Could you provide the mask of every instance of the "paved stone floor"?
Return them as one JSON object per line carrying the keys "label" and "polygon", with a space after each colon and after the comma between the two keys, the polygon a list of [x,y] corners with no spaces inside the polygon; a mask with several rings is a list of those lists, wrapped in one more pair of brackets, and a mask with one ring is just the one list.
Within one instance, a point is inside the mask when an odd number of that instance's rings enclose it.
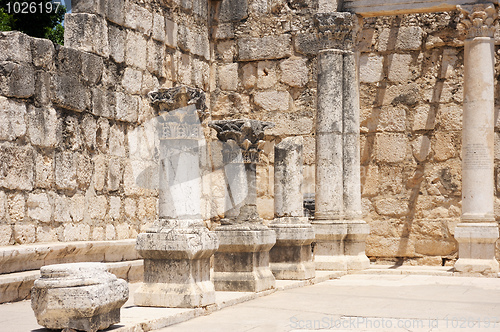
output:
{"label": "paved stone floor", "polygon": [[316,285],[279,292],[225,309],[218,312],[159,330],[163,332],[200,331],[310,331],[321,330],[356,331],[500,331],[500,279],[449,277],[417,275],[348,275],[336,280],[327,281]]}
{"label": "paved stone floor", "polygon": [[[209,315],[197,317],[202,313],[190,309],[138,308],[127,304],[122,314],[127,321],[108,330],[118,331],[145,331],[156,328],[153,323],[138,330],[136,322],[153,317],[159,322],[168,315],[173,318],[170,322],[187,320],[178,324],[155,330],[159,332],[180,331],[313,331],[320,330],[355,331],[500,331],[500,279],[486,278],[472,278],[452,276],[355,274],[303,287],[287,289],[245,302],[226,307]],[[16,303],[0,305],[0,331],[19,332],[33,331],[42,332],[48,331],[37,325],[28,300]],[[226,302],[243,296],[226,293]],[[132,289],[137,285],[131,284]]]}

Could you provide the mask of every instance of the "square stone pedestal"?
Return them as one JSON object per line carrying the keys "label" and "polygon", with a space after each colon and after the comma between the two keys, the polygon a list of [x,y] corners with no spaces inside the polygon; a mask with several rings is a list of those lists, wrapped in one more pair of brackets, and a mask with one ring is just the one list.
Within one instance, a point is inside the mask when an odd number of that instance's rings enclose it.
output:
{"label": "square stone pedestal", "polygon": [[210,278],[210,258],[217,249],[218,245],[217,235],[203,227],[195,227],[188,229],[165,228],[155,232],[139,234],[137,240],[137,250],[144,259],[144,281],[134,294],[135,305],[142,306],[189,308],[206,306],[215,303],[215,290]]}
{"label": "square stone pedestal", "polygon": [[344,240],[344,253],[346,258],[347,270],[350,271],[357,271],[369,268],[370,262],[365,253],[366,243],[366,239],[370,232],[370,227],[364,220],[352,220],[347,223],[347,234]]}
{"label": "square stone pedestal", "polygon": [[458,224],[455,230],[455,238],[459,244],[459,258],[455,264],[455,271],[467,274],[480,274],[490,276],[495,276],[499,271],[499,264],[495,257],[495,244],[499,236],[498,224],[495,222],[493,223],[464,223]]}
{"label": "square stone pedestal", "polygon": [[261,292],[275,287],[275,279],[269,267],[269,251],[276,242],[276,233],[267,227],[259,224],[236,224],[234,225],[224,225],[216,228],[215,232],[219,237],[220,242],[218,251],[214,254],[214,267],[213,282],[217,291]]}
{"label": "square stone pedestal", "polygon": [[276,232],[276,243],[270,251],[270,269],[277,280],[303,280],[310,279],[315,277],[315,267],[312,258],[312,251],[311,244],[314,240],[314,232],[312,227],[308,222],[308,218],[300,217],[284,217],[280,218],[275,218],[274,222],[268,227]]}
{"label": "square stone pedestal", "polygon": [[347,271],[347,266],[346,258],[344,255],[344,240],[347,235],[347,226],[345,223],[337,221],[322,221],[316,221],[312,224],[315,234],[314,261],[316,270],[337,271]]}

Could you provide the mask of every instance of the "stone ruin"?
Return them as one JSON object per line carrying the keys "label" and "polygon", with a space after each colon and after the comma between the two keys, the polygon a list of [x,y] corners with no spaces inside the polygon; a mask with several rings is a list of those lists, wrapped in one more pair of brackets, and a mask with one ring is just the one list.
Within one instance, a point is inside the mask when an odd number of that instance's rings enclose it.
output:
{"label": "stone ruin", "polygon": [[[447,265],[462,273],[497,275],[498,208],[500,200],[497,109],[495,71],[498,4],[415,0],[410,4],[355,1],[237,1],[173,1],[79,1],[65,20],[65,47],[16,32],[0,33],[0,110],[2,117],[0,132],[0,274],[34,270],[44,265],[77,261],[101,261],[113,264],[115,272],[127,279],[144,279],[142,305],[202,306],[211,301],[213,290],[263,290],[273,287],[274,278],[310,279],[316,270],[354,271],[366,268],[370,262]],[[172,289],[173,275],[153,272],[161,266],[181,266],[191,278],[175,281],[178,290],[189,287],[193,294],[190,300],[159,296],[153,304],[153,289]],[[35,276],[16,281],[16,292],[0,291],[1,302],[27,298]],[[304,199],[313,217],[305,220],[301,211]],[[214,273],[211,285],[209,266],[212,253]],[[237,255],[240,267],[231,263]],[[306,252],[312,242],[315,252]]]}

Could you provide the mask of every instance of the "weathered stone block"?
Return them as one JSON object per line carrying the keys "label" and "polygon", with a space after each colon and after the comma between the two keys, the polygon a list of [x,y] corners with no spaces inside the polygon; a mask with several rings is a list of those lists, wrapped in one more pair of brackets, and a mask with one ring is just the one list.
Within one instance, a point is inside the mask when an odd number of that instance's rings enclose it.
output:
{"label": "weathered stone block", "polygon": [[44,266],[40,269],[41,277],[35,281],[31,296],[31,304],[39,324],[50,329],[72,329],[93,332],[104,329],[120,321],[120,308],[127,301],[129,292],[127,282],[108,272],[104,263],[72,263]]}
{"label": "weathered stone block", "polygon": [[0,245],[4,246],[7,245],[13,244],[13,237],[12,239],[13,232],[12,227],[11,225],[1,224],[0,225]]}
{"label": "weathered stone block", "polygon": [[374,54],[370,54],[362,53],[359,59],[359,75],[361,83],[375,83],[381,81],[384,77],[383,67],[384,61],[384,57]]}
{"label": "weathered stone block", "polygon": [[125,26],[143,33],[150,36],[153,22],[153,17],[152,13],[145,8],[140,6],[133,2],[127,1],[125,9]]}
{"label": "weathered stone block", "polygon": [[293,59],[295,58],[291,58],[280,62],[281,76],[281,81],[293,87],[302,87],[306,85],[309,80],[309,70],[307,66],[307,59],[305,58]]}
{"label": "weathered stone block", "polygon": [[110,155],[118,156],[121,157],[125,157],[125,136],[124,129],[121,125],[115,124],[110,128],[109,141],[109,151]]}
{"label": "weathered stone block", "polygon": [[9,61],[30,63],[32,60],[31,47],[30,43],[32,38],[23,33],[16,31],[10,31],[6,32],[0,32],[0,61]]}
{"label": "weathered stone block", "polygon": [[264,91],[262,92],[256,92],[254,96],[254,103],[258,106],[267,111],[288,111],[290,108],[290,101],[291,95],[286,91]]}
{"label": "weathered stone block", "polygon": [[[139,97],[137,96],[133,96],[119,92],[116,92],[116,99],[115,118],[118,120],[130,122],[136,122],[138,117]],[[115,138],[114,136],[110,136],[110,148],[112,143],[111,139]]]}
{"label": "weathered stone block", "polygon": [[50,222],[52,214],[52,207],[49,201],[47,194],[42,193],[40,194],[30,194],[27,201],[28,215],[29,218],[42,222]]}
{"label": "weathered stone block", "polygon": [[390,54],[388,57],[388,79],[393,82],[405,82],[409,80],[412,76],[410,68],[410,65],[412,61],[412,54]]}
{"label": "weathered stone block", "polygon": [[14,241],[18,244],[26,244],[33,243],[36,241],[36,237],[35,226],[31,224],[24,224],[16,223],[14,226]]}
{"label": "weathered stone block", "polygon": [[205,58],[205,60],[210,60],[210,44],[208,38],[208,32],[206,33],[192,33],[193,44],[192,45],[191,52],[194,54]]}
{"label": "weathered stone block", "polygon": [[122,84],[126,92],[132,94],[138,94],[141,92],[142,80],[143,75],[141,71],[134,69],[130,67],[127,67],[124,72],[122,82]]}
{"label": "weathered stone block", "polygon": [[119,25],[123,25],[124,24],[125,12],[125,6],[126,0],[108,0],[108,2],[106,14],[106,18],[110,21]]}
{"label": "weathered stone block", "polygon": [[389,51],[394,50],[419,50],[422,44],[423,32],[422,28],[415,26],[411,26],[407,27],[403,26],[398,28],[387,28],[383,29],[379,36],[377,49],[381,52]]}
{"label": "weathered stone block", "polygon": [[11,62],[0,62],[0,89],[3,95],[11,97],[24,98],[30,98],[35,92],[35,72],[33,67],[29,64],[23,63],[19,64]]}
{"label": "weathered stone block", "polygon": [[417,107],[416,106],[413,125],[413,131],[422,130],[430,130],[434,129],[435,124],[436,120],[436,112],[435,108],[428,105],[422,105]]}
{"label": "weathered stone block", "polygon": [[266,89],[273,88],[276,86],[278,79],[276,61],[262,61],[257,63],[257,88],[262,89]]}
{"label": "weathered stone block", "polygon": [[35,162],[35,182],[34,186],[37,188],[51,188],[54,183],[54,161],[52,155],[45,155],[37,154]]}
{"label": "weathered stone block", "polygon": [[93,88],[92,91],[92,100],[91,113],[95,115],[104,117],[109,118],[114,118],[115,98],[115,93],[105,90],[101,88]]}
{"label": "weathered stone block", "polygon": [[92,171],[93,167],[92,160],[88,155],[82,154],[78,154],[77,171],[77,178],[78,188],[81,190],[86,191],[91,183],[92,177]]}
{"label": "weathered stone block", "polygon": [[60,143],[62,131],[62,121],[58,118],[57,113],[54,108],[37,108],[30,105],[27,113],[28,131],[27,129],[28,136],[32,145],[47,148],[52,148],[56,146]]}
{"label": "weathered stone block", "polygon": [[126,64],[130,66],[134,66],[145,71],[146,67],[147,57],[143,55],[145,55],[147,48],[147,43],[145,38],[143,34],[128,29],[126,37],[125,56],[125,60]]}
{"label": "weathered stone block", "polygon": [[25,217],[25,213],[26,207],[24,194],[20,193],[16,194],[10,194],[8,197],[8,216],[11,223],[19,223],[24,221]]}
{"label": "weathered stone block", "polygon": [[273,59],[278,59],[288,57],[291,55],[291,36],[287,34],[281,35],[271,35],[260,38],[252,37],[243,37],[238,40],[238,47],[239,53],[237,58],[241,61],[249,61]]}
{"label": "weathered stone block", "polygon": [[406,128],[406,118],[407,108],[401,105],[394,106],[385,106],[380,108],[376,108],[363,110],[361,117],[361,132],[387,131],[392,132],[404,132]]}
{"label": "weathered stone block", "polygon": [[67,223],[72,221],[70,210],[71,208],[71,199],[64,195],[58,195],[56,194],[54,198],[54,208],[53,213],[54,221],[58,222]]}
{"label": "weathered stone block", "polygon": [[461,137],[460,132],[436,132],[433,140],[432,141],[432,149],[434,152],[434,159],[437,161],[444,161],[457,156],[460,150]]}
{"label": "weathered stone block", "polygon": [[219,81],[219,85],[222,90],[232,91],[236,91],[238,87],[238,63],[233,63],[229,64],[218,66]]}
{"label": "weathered stone block", "polygon": [[106,216],[107,206],[107,202],[106,197],[102,195],[97,195],[99,196],[91,197],[89,198],[88,211],[89,217],[94,220],[96,219],[100,220],[104,220],[105,214]]}
{"label": "weathered stone block", "polygon": [[417,161],[421,162],[427,159],[428,156],[431,150],[431,145],[430,140],[428,136],[424,135],[425,136],[420,136],[415,139],[412,143],[412,147],[413,155]]}
{"label": "weathered stone block", "polygon": [[166,40],[165,41],[166,45],[171,48],[175,48],[177,47],[178,37],[178,27],[177,23],[168,19],[165,19]]}
{"label": "weathered stone block", "polygon": [[148,41],[147,58],[147,68],[149,72],[158,76],[162,77],[166,76],[165,64],[166,52],[164,44],[155,41],[151,39]]}
{"label": "weathered stone block", "polygon": [[26,108],[25,104],[14,102],[13,100],[0,96],[0,118],[2,119],[0,122],[0,140],[6,140],[10,141],[14,140],[19,137],[24,136],[26,132],[26,125],[25,120]]}
{"label": "weathered stone block", "polygon": [[64,225],[64,228],[62,236],[62,241],[68,242],[71,241],[88,241],[90,238],[90,225],[79,223],[77,224],[68,224]]}
{"label": "weathered stone block", "polygon": [[73,13],[88,13],[93,14],[104,15],[106,12],[106,4],[107,2],[103,0],[72,0],[71,7]]}
{"label": "weathered stone block", "polygon": [[408,201],[401,199],[394,198],[390,197],[383,197],[376,200],[374,205],[377,212],[382,215],[396,217],[402,217],[408,213]]}
{"label": "weathered stone block", "polygon": [[64,42],[65,46],[85,51],[106,57],[109,56],[108,30],[106,20],[102,17],[92,14],[78,13],[80,14],[66,14],[65,19],[65,25]]}
{"label": "weathered stone block", "polygon": [[102,191],[104,187],[106,177],[106,173],[107,161],[104,155],[97,155],[93,157],[94,168],[93,177],[94,189],[97,191]]}
{"label": "weathered stone block", "polygon": [[34,181],[34,166],[33,151],[30,146],[17,146],[4,143],[0,145],[0,162],[2,173],[0,176],[0,186],[8,189],[27,190],[32,190]]}
{"label": "weathered stone block", "polygon": [[408,140],[405,134],[387,134],[377,134],[375,140],[375,146],[376,156],[375,156],[378,161],[392,163],[401,162],[405,159]]}
{"label": "weathered stone block", "polygon": [[119,220],[121,216],[121,210],[122,212],[121,205],[121,198],[118,196],[110,196],[109,199],[109,206],[108,217],[114,220]]}
{"label": "weathered stone block", "polygon": [[319,48],[319,40],[315,34],[307,33],[296,33],[294,40],[294,47],[296,52],[300,54],[308,56],[312,56],[317,55]]}
{"label": "weathered stone block", "polygon": [[93,85],[99,82],[102,76],[103,72],[103,66],[104,66],[102,57],[89,53],[82,52],[81,56],[82,66],[82,76],[83,80],[87,82],[89,85]]}
{"label": "weathered stone block", "polygon": [[41,70],[36,72],[35,81],[35,100],[38,104],[45,105],[50,104],[50,83],[51,73]]}
{"label": "weathered stone block", "polygon": [[125,41],[126,35],[125,31],[117,27],[109,25],[108,33],[109,47],[110,55],[116,63],[120,63],[124,62],[125,58]]}
{"label": "weathered stone block", "polygon": [[71,152],[61,152],[56,154],[55,159],[55,179],[56,185],[58,189],[69,190],[75,190],[77,186],[77,161],[76,154]]}
{"label": "weathered stone block", "polygon": [[220,22],[238,22],[244,19],[248,16],[248,0],[239,0],[235,1],[227,0],[223,0],[220,5],[219,14],[218,18]]}
{"label": "weathered stone block", "polygon": [[51,99],[58,106],[79,112],[81,112],[89,108],[90,104],[90,93],[87,87],[83,85],[79,78],[75,75],[58,74],[52,76],[51,85],[52,95]]}
{"label": "weathered stone block", "polygon": [[177,65],[176,72],[178,81],[183,84],[190,85],[192,84],[192,74],[193,70],[192,65],[192,60],[190,55],[181,53],[176,53],[176,57],[174,61]]}
{"label": "weathered stone block", "polygon": [[32,52],[33,64],[38,67],[42,67],[50,70],[54,67],[54,63],[55,51],[54,44],[50,40],[38,38],[31,38],[31,44]]}

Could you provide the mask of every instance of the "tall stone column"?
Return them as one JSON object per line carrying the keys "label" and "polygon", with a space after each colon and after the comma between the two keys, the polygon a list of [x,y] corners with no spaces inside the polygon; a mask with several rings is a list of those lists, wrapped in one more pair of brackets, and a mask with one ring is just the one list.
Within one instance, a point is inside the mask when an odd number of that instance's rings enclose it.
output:
{"label": "tall stone column", "polygon": [[258,215],[256,201],[256,167],[261,149],[264,143],[264,129],[274,127],[272,123],[254,120],[231,120],[213,121],[208,125],[216,130],[218,139],[223,142],[223,159],[226,184],[225,218],[221,220],[221,226],[217,227],[215,231],[219,237],[220,243],[218,251],[214,254],[214,270],[213,279],[216,290],[225,291],[243,291],[260,292],[274,287],[275,279],[269,267],[269,251],[276,242],[276,233],[264,225]]}
{"label": "tall stone column", "polygon": [[315,274],[314,264],[312,260],[311,244],[314,239],[314,232],[308,218],[304,216],[302,187],[303,177],[302,173],[303,163],[303,140],[301,136],[286,138],[275,146],[274,177],[274,202],[275,218],[269,227],[276,232],[276,244],[270,251],[270,267],[276,279],[283,280],[301,280],[313,278]]}
{"label": "tall stone column", "polygon": [[464,91],[463,114],[462,147],[462,210],[461,221],[455,231],[455,238],[459,244],[459,258],[455,265],[455,271],[470,273],[493,274],[499,272],[499,265],[495,258],[495,243],[499,236],[498,226],[494,216],[494,60],[494,41],[495,25],[498,15],[496,5],[489,3],[458,7],[461,12],[461,27],[466,34],[464,54]]}
{"label": "tall stone column", "polygon": [[359,101],[355,45],[357,29],[357,18],[354,14],[342,12],[318,13],[315,18],[319,34],[320,50],[318,56],[318,96],[316,126],[316,208],[315,217],[312,223],[316,235],[315,260],[316,270],[359,270],[369,267],[369,261],[365,254],[365,241],[370,228],[361,218],[360,164],[359,145]]}
{"label": "tall stone column", "polygon": [[210,258],[218,248],[218,240],[216,234],[205,227],[200,212],[201,183],[200,170],[200,148],[205,147],[201,121],[205,108],[205,96],[201,90],[182,86],[169,89],[163,89],[149,94],[152,104],[159,113],[157,127],[159,138],[159,218],[149,230],[138,235],[136,245],[138,252],[144,259],[144,282],[135,293],[134,298],[135,304],[140,306],[173,307],[185,308],[206,306],[215,302],[215,292],[213,284],[210,280]]}

